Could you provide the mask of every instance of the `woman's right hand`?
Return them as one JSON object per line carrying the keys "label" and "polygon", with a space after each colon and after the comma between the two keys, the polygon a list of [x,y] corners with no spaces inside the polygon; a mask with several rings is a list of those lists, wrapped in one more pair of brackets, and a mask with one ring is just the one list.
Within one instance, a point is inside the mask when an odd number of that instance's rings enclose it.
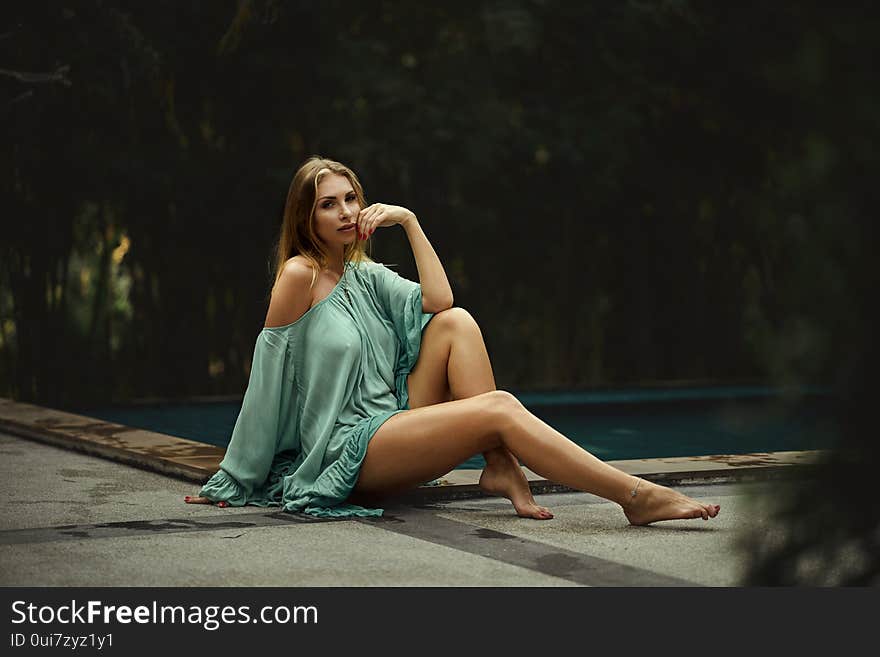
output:
{"label": "woman's right hand", "polygon": [[[204,497],[198,497],[186,496],[184,499],[186,504],[216,504],[208,498]],[[222,507],[227,507],[228,503],[224,501],[218,501],[215,506]]]}

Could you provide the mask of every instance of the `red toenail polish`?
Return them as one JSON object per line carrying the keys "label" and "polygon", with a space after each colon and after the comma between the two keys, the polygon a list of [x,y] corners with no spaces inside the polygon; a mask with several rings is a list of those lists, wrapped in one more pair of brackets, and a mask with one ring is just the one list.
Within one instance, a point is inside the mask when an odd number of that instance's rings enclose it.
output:
{"label": "red toenail polish", "polygon": [[191,499],[191,497],[189,496],[185,496],[185,501],[189,502]]}
{"label": "red toenail polish", "polygon": [[221,501],[217,503],[218,508],[219,507],[224,507],[224,508],[228,506],[227,502],[223,501]]}

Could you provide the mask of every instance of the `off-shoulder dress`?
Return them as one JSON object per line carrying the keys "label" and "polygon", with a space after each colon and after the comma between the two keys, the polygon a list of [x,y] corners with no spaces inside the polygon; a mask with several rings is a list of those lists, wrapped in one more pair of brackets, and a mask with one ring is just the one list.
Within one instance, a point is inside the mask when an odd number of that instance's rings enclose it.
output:
{"label": "off-shoulder dress", "polygon": [[256,340],[249,380],[228,447],[219,469],[202,488],[199,494],[214,501],[225,501],[232,505],[281,506],[284,510],[322,517],[379,516],[383,509],[371,509],[345,502],[356,483],[369,440],[388,418],[409,408],[406,380],[418,357],[423,330],[434,314],[423,312],[421,286],[377,262],[346,263],[344,274],[333,290],[292,324],[263,328]]}

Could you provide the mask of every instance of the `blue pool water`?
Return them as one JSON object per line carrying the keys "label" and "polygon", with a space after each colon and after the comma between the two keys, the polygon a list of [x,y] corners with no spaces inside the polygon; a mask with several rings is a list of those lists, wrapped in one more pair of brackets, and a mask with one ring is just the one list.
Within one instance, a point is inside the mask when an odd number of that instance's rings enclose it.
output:
{"label": "blue pool water", "polygon": [[[833,447],[836,431],[831,416],[831,399],[819,389],[803,389],[795,394],[771,387],[739,387],[643,389],[547,393],[514,393],[533,414],[603,460],[820,449]],[[108,421],[226,447],[240,409],[240,402],[205,402],[122,406],[80,409],[74,412]],[[462,464],[461,468],[481,468],[485,462],[478,455]]]}

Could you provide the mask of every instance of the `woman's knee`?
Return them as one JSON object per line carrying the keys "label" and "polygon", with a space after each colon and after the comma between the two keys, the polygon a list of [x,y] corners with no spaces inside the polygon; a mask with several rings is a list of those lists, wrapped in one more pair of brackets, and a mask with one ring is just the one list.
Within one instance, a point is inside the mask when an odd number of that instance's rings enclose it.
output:
{"label": "woman's knee", "polygon": [[484,394],[491,411],[497,415],[499,420],[499,425],[513,418],[518,414],[526,410],[523,404],[511,393],[505,390],[494,390]]}
{"label": "woman's knee", "polygon": [[454,331],[479,329],[475,319],[466,309],[459,307],[453,307],[436,313],[431,320],[431,324],[435,323],[445,329]]}

